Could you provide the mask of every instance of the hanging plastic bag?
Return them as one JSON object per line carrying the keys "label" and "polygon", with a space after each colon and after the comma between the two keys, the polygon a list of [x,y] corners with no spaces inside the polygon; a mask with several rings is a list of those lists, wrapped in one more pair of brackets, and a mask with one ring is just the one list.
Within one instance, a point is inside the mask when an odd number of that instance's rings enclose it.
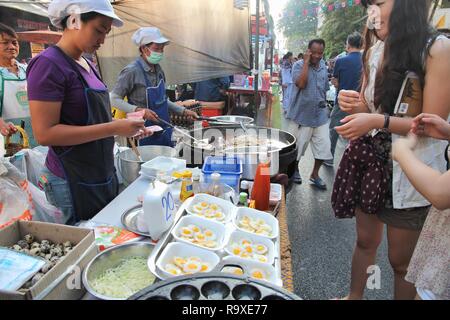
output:
{"label": "hanging plastic bag", "polygon": [[39,188],[34,185],[30,183],[29,188],[31,194],[34,207],[34,211],[35,213],[32,220],[37,221],[60,224],[64,224],[66,219],[62,211],[48,202],[44,191],[40,190]]}
{"label": "hanging plastic bag", "polygon": [[25,149],[19,152],[10,158],[10,162],[23,173],[28,181],[34,185],[38,187],[38,182],[42,171],[44,170],[46,157],[48,152],[48,148],[40,146],[32,149]]}
{"label": "hanging plastic bag", "polygon": [[29,184],[24,175],[15,167],[4,159],[0,161],[0,229],[3,228],[17,220],[31,220],[33,216],[34,212],[31,194],[29,190]]}

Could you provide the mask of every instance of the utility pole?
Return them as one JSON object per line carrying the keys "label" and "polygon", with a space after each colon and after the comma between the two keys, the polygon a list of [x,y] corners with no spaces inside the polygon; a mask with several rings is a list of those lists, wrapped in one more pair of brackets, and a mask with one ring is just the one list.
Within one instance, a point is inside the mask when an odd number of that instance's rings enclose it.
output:
{"label": "utility pole", "polygon": [[259,53],[260,31],[260,0],[256,0],[256,33],[255,60],[255,68],[256,72],[254,80],[255,96],[255,108],[256,108],[255,112],[257,113],[259,109],[260,104],[259,97],[259,84],[258,86],[259,80]]}

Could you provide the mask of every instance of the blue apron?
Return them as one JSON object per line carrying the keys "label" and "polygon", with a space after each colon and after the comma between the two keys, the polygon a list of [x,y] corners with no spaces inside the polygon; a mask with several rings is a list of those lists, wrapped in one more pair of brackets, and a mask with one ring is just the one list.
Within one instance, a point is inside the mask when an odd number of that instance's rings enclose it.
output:
{"label": "blue apron", "polygon": [[[147,108],[155,112],[159,117],[169,123],[170,119],[167,100],[165,84],[163,77],[160,75],[159,83],[157,87],[152,87],[141,61],[136,61],[137,64],[143,72],[146,83]],[[152,145],[157,145],[173,147],[172,136],[172,128],[159,122],[158,123],[148,120],[144,123],[146,127],[156,125],[160,126],[165,130],[161,133],[158,133],[146,138],[139,140],[139,146]]]}
{"label": "blue apron", "polygon": [[[75,211],[75,216],[67,223],[72,224],[81,220],[89,220],[113,200],[119,194],[119,187],[114,164],[113,147],[114,149],[114,137],[105,138],[82,144],[73,146],[68,149],[53,146],[51,147],[58,157],[63,167],[66,180],[70,187],[73,204]],[[112,121],[110,100],[108,91],[91,89],[74,61],[70,58],[58,47],[54,47],[77,74],[84,87],[84,93],[87,104],[87,119],[86,126],[108,123]],[[92,70],[100,81],[102,80],[93,67],[91,65]]]}

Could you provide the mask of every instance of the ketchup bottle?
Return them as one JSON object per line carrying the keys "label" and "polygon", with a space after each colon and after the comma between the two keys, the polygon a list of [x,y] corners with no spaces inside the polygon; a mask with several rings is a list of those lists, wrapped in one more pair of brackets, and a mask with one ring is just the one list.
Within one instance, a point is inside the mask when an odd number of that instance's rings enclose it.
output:
{"label": "ketchup bottle", "polygon": [[256,173],[252,190],[251,199],[255,201],[255,209],[262,211],[266,211],[269,209],[270,189],[270,163],[266,153],[262,153],[264,154],[260,154],[260,162],[258,165]]}

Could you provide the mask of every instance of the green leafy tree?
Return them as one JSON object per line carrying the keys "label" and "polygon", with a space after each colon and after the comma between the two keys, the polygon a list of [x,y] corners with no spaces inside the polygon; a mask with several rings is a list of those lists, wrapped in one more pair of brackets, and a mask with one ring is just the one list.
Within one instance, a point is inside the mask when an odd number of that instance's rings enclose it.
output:
{"label": "green leafy tree", "polygon": [[[326,42],[326,50],[325,55],[328,59],[334,57],[344,51],[347,36],[355,31],[363,32],[366,19],[366,12],[363,6],[359,5],[349,6],[347,1],[347,6],[333,11],[325,11],[323,23],[320,29],[320,35]],[[323,1],[322,6],[336,3],[336,0],[328,0]]]}
{"label": "green leafy tree", "polygon": [[[310,39],[317,36],[318,22],[318,18],[316,14],[313,14],[313,10],[319,6],[319,0],[289,0],[283,11],[283,15],[278,24],[278,29],[282,31],[287,40],[287,46],[288,50],[293,52],[295,55],[300,52],[304,52]],[[304,16],[304,10],[308,10],[308,15]]]}

